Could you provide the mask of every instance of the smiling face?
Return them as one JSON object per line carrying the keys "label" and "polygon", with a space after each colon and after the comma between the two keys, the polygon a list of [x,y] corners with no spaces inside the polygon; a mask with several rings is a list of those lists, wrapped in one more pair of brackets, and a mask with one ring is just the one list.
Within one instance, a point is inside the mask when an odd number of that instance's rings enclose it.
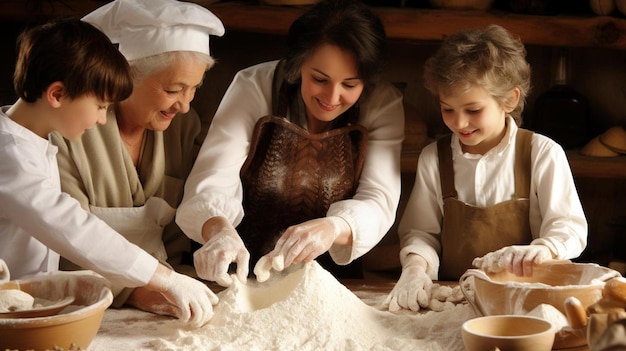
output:
{"label": "smiling face", "polygon": [[452,89],[448,95],[440,90],[439,96],[442,118],[448,128],[459,137],[463,151],[474,154],[484,154],[498,144],[505,135],[505,118],[510,109],[505,109],[489,94],[481,87],[474,85],[467,91]]}
{"label": "smiling face", "polygon": [[306,108],[309,130],[313,133],[324,131],[327,124],[335,119],[355,104],[363,92],[364,84],[358,75],[356,63],[353,55],[333,45],[324,44],[314,51],[310,58],[305,61],[301,69],[301,94]]}
{"label": "smiling face", "polygon": [[205,63],[191,57],[184,57],[173,61],[169,66],[150,75],[135,84],[132,94],[128,99],[121,102],[118,107],[118,124],[122,127],[131,129],[136,128],[143,128],[158,131],[162,131],[168,128],[175,115],[179,113],[187,113],[190,108],[190,103],[194,97],[196,90],[201,84],[207,67]]}

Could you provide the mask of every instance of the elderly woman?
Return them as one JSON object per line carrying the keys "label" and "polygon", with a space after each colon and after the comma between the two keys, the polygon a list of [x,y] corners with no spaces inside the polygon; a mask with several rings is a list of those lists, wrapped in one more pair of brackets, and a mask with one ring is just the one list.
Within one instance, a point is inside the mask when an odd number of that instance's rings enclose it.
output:
{"label": "elderly woman", "polygon": [[[103,30],[129,62],[134,78],[134,90],[129,98],[112,106],[108,112],[107,123],[87,131],[81,139],[75,142],[68,141],[59,134],[53,135],[53,141],[59,148],[58,160],[63,190],[79,201],[84,208],[102,219],[132,242],[138,245],[164,263],[168,262],[174,267],[181,262],[180,254],[189,249],[190,243],[174,222],[175,209],[182,197],[182,187],[199,148],[200,121],[197,115],[190,107],[190,103],[206,72],[214,63],[209,50],[209,35],[223,35],[224,28],[220,20],[208,10],[195,4],[169,0],[116,0],[97,9],[82,19]],[[125,289],[113,286],[115,297],[114,307],[127,303],[146,310],[162,309],[162,314],[175,314],[169,305],[153,299],[142,289]],[[62,268],[75,268],[63,263]]]}

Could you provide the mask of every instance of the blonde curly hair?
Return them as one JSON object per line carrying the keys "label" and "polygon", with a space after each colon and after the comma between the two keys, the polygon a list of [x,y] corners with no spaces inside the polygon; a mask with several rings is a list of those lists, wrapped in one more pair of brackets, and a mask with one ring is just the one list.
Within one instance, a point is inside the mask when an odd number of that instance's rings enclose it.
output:
{"label": "blonde curly hair", "polygon": [[[425,88],[438,98],[440,92],[448,94],[454,91],[466,91],[475,85],[482,87],[502,106],[513,110],[510,113],[518,125],[522,124],[522,112],[531,87],[530,79],[531,75],[530,66],[526,60],[526,50],[520,39],[512,36],[506,29],[497,25],[490,25],[484,29],[470,29],[459,31],[445,38],[442,44],[435,54],[426,61],[423,76]],[[510,98],[510,91],[516,88],[520,89],[520,97],[516,105]]]}

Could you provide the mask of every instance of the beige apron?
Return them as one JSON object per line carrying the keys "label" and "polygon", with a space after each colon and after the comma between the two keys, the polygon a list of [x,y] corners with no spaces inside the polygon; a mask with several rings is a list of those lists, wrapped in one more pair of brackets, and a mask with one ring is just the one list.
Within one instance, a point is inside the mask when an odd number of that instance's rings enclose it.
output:
{"label": "beige apron", "polygon": [[356,190],[363,164],[367,139],[367,131],[361,125],[351,125],[318,134],[312,134],[283,118],[267,116],[260,119],[255,126],[249,155],[241,170],[241,177],[243,185],[243,204],[245,215],[237,229],[251,255],[251,264],[255,263],[260,257],[273,249],[276,241],[287,227],[312,219],[325,217],[329,207],[334,202],[352,197]]}
{"label": "beige apron", "polygon": [[479,257],[503,247],[512,245],[529,244],[532,239],[529,221],[529,200],[531,167],[530,160],[532,132],[519,128],[516,139],[515,152],[515,194],[513,199],[496,204],[492,206],[481,208],[464,203],[458,200],[454,184],[454,174],[451,147],[451,135],[438,140],[438,149],[440,169],[440,177],[444,207],[443,225],[441,235],[442,258],[439,273],[439,280],[458,280],[467,269],[472,268],[471,264],[474,258]]}
{"label": "beige apron", "polygon": [[[168,258],[162,238],[164,228],[171,222],[175,215],[175,209],[170,206],[166,201],[158,197],[150,197],[145,203],[145,205],[140,207],[110,207],[106,208],[102,207],[90,206],[90,212],[104,221],[115,230],[131,242],[142,248],[156,258],[162,263],[169,266],[166,262]],[[126,289],[122,286],[111,286],[115,299],[113,306],[118,307],[124,303],[132,291],[132,289]]]}

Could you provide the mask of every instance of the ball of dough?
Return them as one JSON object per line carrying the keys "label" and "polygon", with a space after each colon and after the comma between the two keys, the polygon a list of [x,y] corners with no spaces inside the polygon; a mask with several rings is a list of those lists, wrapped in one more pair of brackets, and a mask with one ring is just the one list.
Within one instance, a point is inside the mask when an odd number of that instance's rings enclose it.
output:
{"label": "ball of dough", "polygon": [[16,289],[8,289],[4,290],[0,290],[0,312],[10,312],[22,310],[27,310],[32,309],[34,302],[34,298],[29,294],[23,291]]}

